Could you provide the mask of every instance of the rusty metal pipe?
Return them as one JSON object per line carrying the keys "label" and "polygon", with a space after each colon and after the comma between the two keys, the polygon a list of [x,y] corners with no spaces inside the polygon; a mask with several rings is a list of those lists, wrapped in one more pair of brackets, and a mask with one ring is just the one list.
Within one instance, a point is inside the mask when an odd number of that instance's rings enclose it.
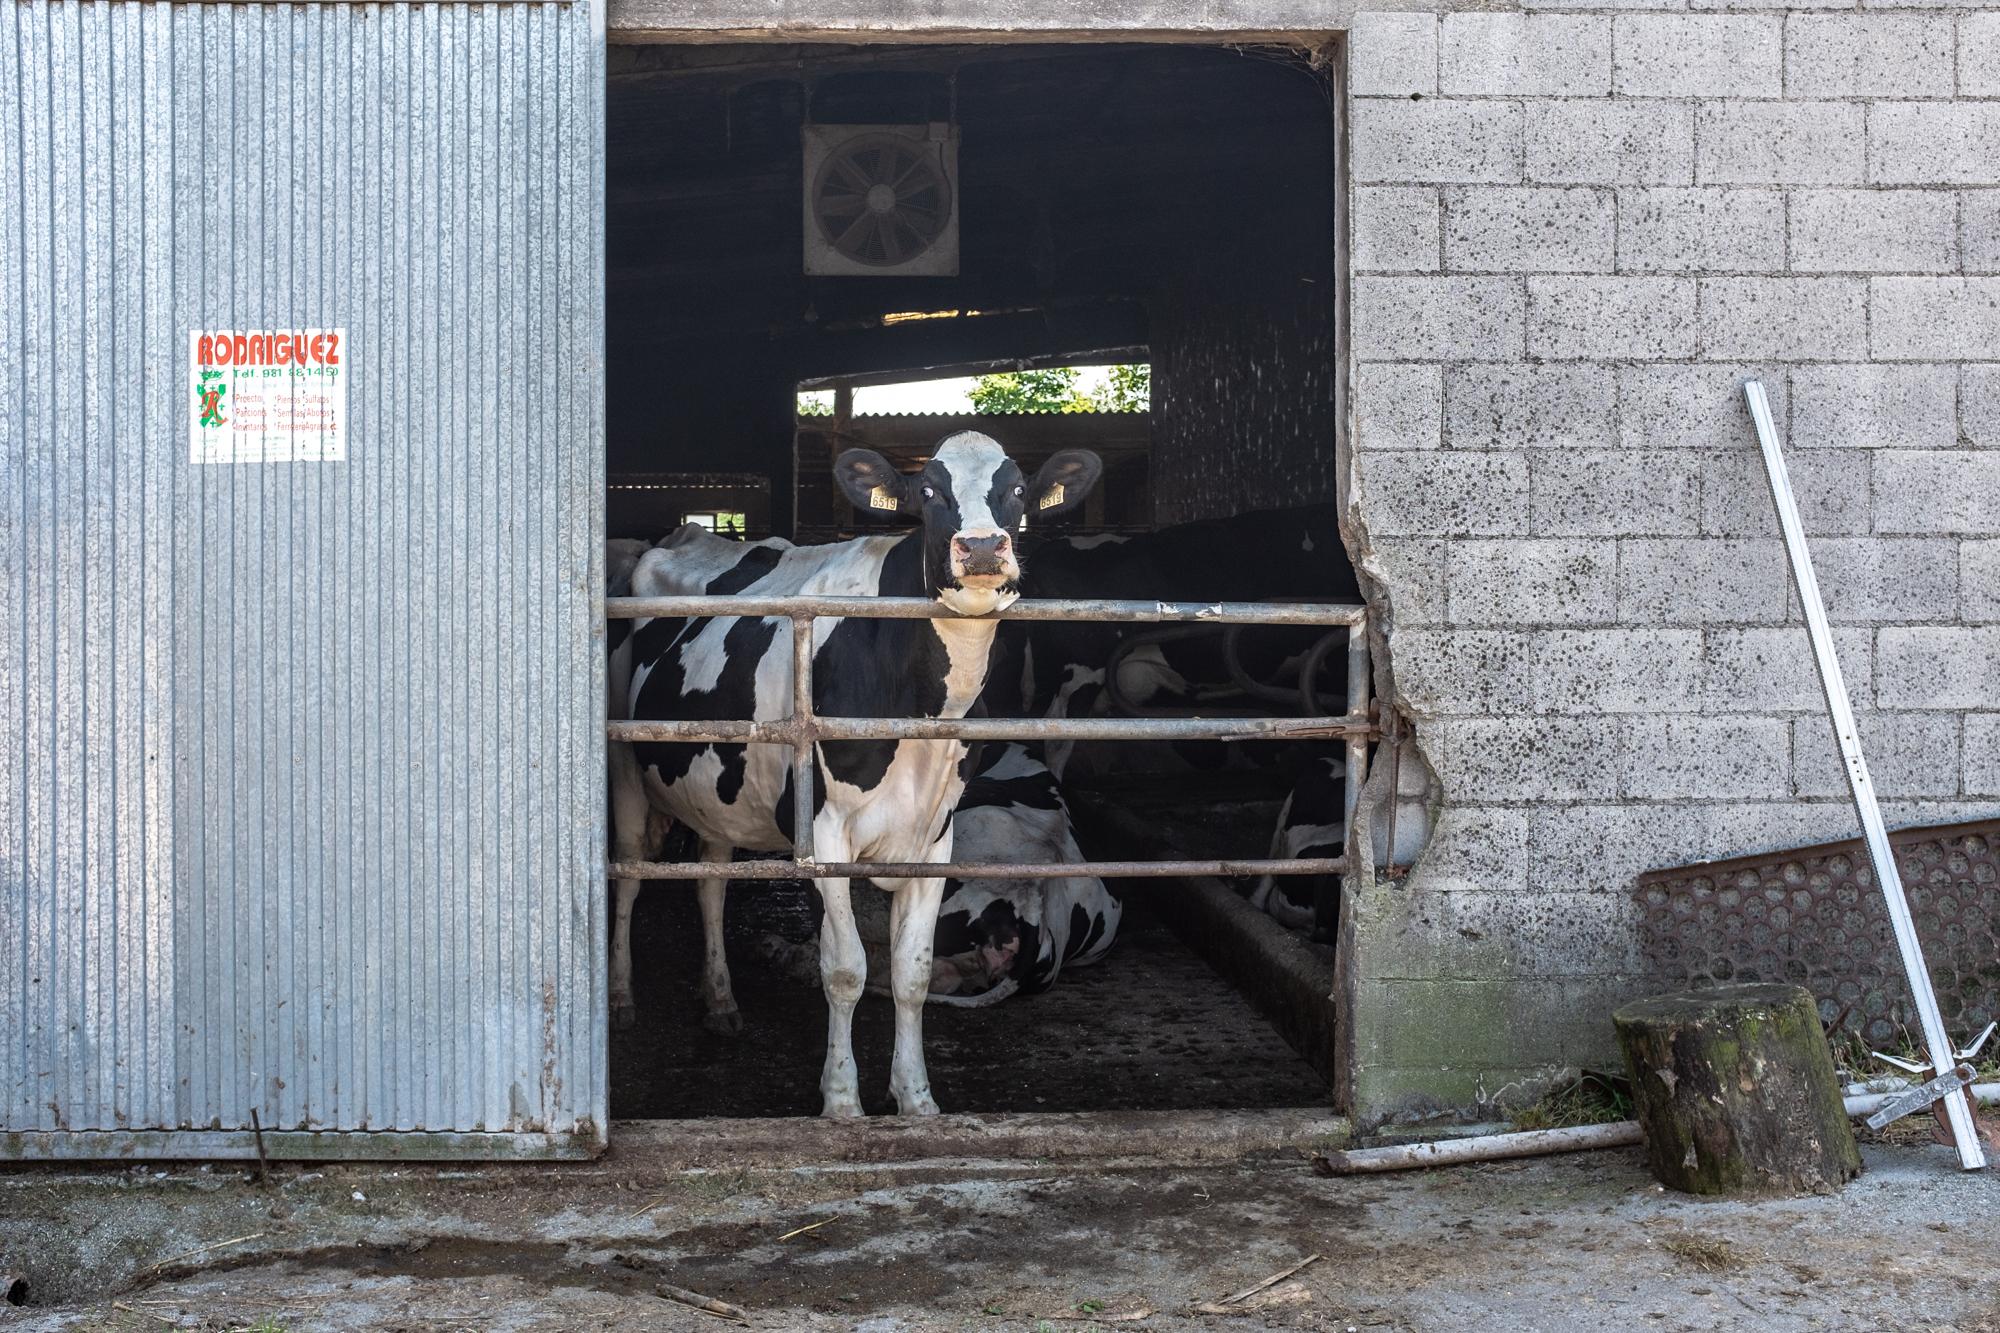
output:
{"label": "rusty metal pipe", "polygon": [[1028,878],[1041,879],[1092,876],[1100,878],[1169,878],[1199,875],[1220,876],[1344,874],[1346,863],[1343,857],[1328,858],[1221,860],[1040,862],[1026,863],[895,863],[845,862],[808,865],[774,859],[733,862],[685,862],[621,861],[611,863],[607,871],[612,878],[647,880],[690,880],[710,878],[749,880],[784,880],[814,878]]}
{"label": "rusty metal pipe", "polygon": [[814,718],[803,724],[792,718],[757,721],[731,720],[620,720],[607,722],[607,735],[612,741],[650,743],[736,743],[797,745],[814,741],[957,739],[987,741],[1046,739],[1065,740],[1311,740],[1366,735],[1373,725],[1367,715],[1298,718],[1109,718]]}
{"label": "rusty metal pipe", "polygon": [[[982,619],[1038,621],[1161,622],[1278,625],[1355,625],[1366,620],[1365,606],[1328,603],[1181,603],[1150,601],[1075,599],[1023,599]],[[777,597],[695,595],[667,597],[621,597],[605,599],[605,614],[609,619],[726,617],[730,616],[925,619],[965,618],[928,598],[803,596]]]}

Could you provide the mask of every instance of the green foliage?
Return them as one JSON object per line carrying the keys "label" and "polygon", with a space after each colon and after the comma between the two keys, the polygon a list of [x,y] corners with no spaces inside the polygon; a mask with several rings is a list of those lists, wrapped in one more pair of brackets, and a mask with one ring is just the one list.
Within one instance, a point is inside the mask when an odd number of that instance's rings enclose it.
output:
{"label": "green foliage", "polygon": [[798,417],[831,417],[833,413],[833,395],[831,390],[801,392],[796,395],[796,409]]}
{"label": "green foliage", "polygon": [[1151,371],[1150,363],[1131,363],[1109,367],[1108,384],[1094,396],[1096,410],[1108,412],[1136,412],[1149,410]]}
{"label": "green foliage", "polygon": [[1093,403],[1077,386],[1078,371],[1073,366],[1047,369],[999,373],[981,377],[969,394],[975,412],[983,414],[1014,413],[1056,413],[1094,411]]}
{"label": "green foliage", "polygon": [[1109,366],[1107,383],[1087,393],[1079,384],[1080,372],[1075,366],[982,375],[970,393],[975,412],[984,414],[1022,413],[1135,412],[1148,410],[1150,395],[1150,364],[1138,363]]}
{"label": "green foliage", "polygon": [[1585,1125],[1617,1122],[1632,1118],[1633,1108],[1629,1090],[1622,1079],[1585,1070],[1574,1082],[1552,1089],[1535,1103],[1515,1110],[1511,1117],[1515,1129],[1520,1131],[1576,1127]]}

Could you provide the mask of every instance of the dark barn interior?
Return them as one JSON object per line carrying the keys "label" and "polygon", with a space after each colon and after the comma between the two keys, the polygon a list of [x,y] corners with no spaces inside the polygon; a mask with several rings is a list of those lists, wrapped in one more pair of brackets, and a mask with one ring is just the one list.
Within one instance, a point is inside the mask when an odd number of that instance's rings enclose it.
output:
{"label": "dark barn interior", "polygon": [[[1104,455],[1105,482],[1066,533],[1137,532],[1257,510],[1324,504],[1335,498],[1334,111],[1328,79],[1301,51],[1163,45],[831,47],[827,46],[612,46],[607,101],[607,536],[657,539],[689,517],[741,513],[747,533],[823,542],[868,524],[827,483],[831,457],[856,443],[912,463],[950,429],[984,429],[1031,469],[1049,452],[1081,444]],[[1119,941],[1101,964],[1066,972],[1052,990],[985,1009],[929,1007],[925,1024],[932,1078],[946,1109],[987,1111],[1324,1104],[1330,1056],[1243,983],[1176,881],[1125,880]],[[746,1031],[730,1039],[703,1032],[695,989],[701,933],[689,885],[655,885],[641,895],[632,926],[639,1027],[612,1035],[612,1113],[620,1118],[813,1113],[824,1030],[824,1000],[761,959],[762,936],[810,937],[815,902],[806,887],[733,888],[728,943]],[[805,126],[943,126],[957,145],[951,204],[959,239],[955,276],[808,276]],[[1138,773],[1064,786],[1086,856],[1264,856],[1289,779],[1269,757],[1214,773]],[[1149,412],[921,418],[851,416],[843,394],[857,386],[1013,368],[1149,362]],[[872,1111],[886,1072],[890,1004],[871,994],[856,1017],[857,1050]],[[834,418],[798,415],[800,386],[843,390]]]}

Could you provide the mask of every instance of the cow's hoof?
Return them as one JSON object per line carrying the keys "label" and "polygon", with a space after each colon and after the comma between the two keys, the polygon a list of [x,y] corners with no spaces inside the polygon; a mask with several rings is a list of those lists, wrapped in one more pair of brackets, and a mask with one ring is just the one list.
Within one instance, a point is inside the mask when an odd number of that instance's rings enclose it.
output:
{"label": "cow's hoof", "polygon": [[620,1031],[628,1031],[637,1025],[637,1013],[635,1003],[628,1002],[614,1002],[611,1006],[611,1022],[614,1029]]}
{"label": "cow's hoof", "polygon": [[744,1027],[739,1010],[731,1009],[726,1011],[716,1011],[707,1013],[703,1020],[703,1025],[706,1030],[717,1035],[733,1037],[739,1035]]}
{"label": "cow's hoof", "polygon": [[927,1092],[917,1098],[908,1100],[898,1098],[899,1114],[903,1116],[936,1116],[940,1114],[940,1109],[932,1096]]}
{"label": "cow's hoof", "polygon": [[822,1118],[837,1119],[858,1119],[863,1117],[863,1111],[857,1097],[827,1098],[821,1113]]}

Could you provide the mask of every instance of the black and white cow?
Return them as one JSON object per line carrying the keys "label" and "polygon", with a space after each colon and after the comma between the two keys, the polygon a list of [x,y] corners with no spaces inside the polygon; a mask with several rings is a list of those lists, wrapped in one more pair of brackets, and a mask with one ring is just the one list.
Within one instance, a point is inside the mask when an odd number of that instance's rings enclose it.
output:
{"label": "black and white cow", "polygon": [[[1003,876],[948,881],[936,926],[928,1002],[982,1008],[1016,994],[1048,990],[1063,968],[1096,963],[1111,949],[1122,917],[1122,900],[1096,876],[1080,875],[1046,880]],[[987,863],[1083,862],[1056,779],[1026,744],[1006,742],[985,746],[979,771],[969,780],[954,814],[954,860]],[[817,972],[817,948],[767,937],[765,954],[785,971],[803,977]],[[873,962],[890,944],[886,913],[872,916],[856,906],[858,927]]]}
{"label": "black and white cow", "polygon": [[[699,525],[685,524],[657,545],[672,556],[655,561],[649,568],[646,595],[698,595],[734,592],[773,569],[790,542],[776,536],[751,543],[720,537]],[[663,854],[671,820],[649,800],[632,747],[614,741],[608,747],[614,860],[655,859]],[[741,1028],[722,951],[723,888],[702,882],[699,898],[706,930],[704,986],[709,999],[705,1026],[727,1033]],[[621,1030],[634,1026],[637,1015],[631,980],[630,924],[633,906],[644,881],[625,879],[616,881],[609,991],[612,1025]],[[614,719],[630,716],[627,694],[632,678],[632,621],[611,621],[607,713]],[[612,596],[632,594],[639,565],[653,547],[642,541],[609,538],[606,543],[607,593]]]}
{"label": "black and white cow", "polygon": [[[916,532],[778,551],[770,568],[730,589],[752,595],[872,595],[929,597],[959,615],[935,620],[820,619],[813,636],[815,708],[827,717],[963,717],[974,708],[984,688],[997,621],[981,618],[1020,596],[1021,565],[1012,538],[1024,514],[1057,515],[1081,503],[1098,480],[1100,461],[1086,450],[1057,453],[1029,480],[994,440],[963,431],[944,440],[920,472],[905,476],[872,450],[849,450],[834,463],[835,480],[860,509],[916,521]],[[952,816],[970,769],[968,746],[956,741],[824,742],[816,753],[813,840],[820,861],[946,862],[953,850]],[[630,714],[639,719],[780,719],[790,712],[792,646],[783,619],[720,617],[639,622],[631,639]],[[776,852],[792,846],[791,755],[782,745],[643,744],[632,747],[650,804],[697,833],[703,860],[727,861],[737,847]],[[882,884],[891,894],[891,988],[897,1013],[890,1090],[903,1114],[936,1113],[921,1050],[921,1022],[944,879],[929,877]],[[821,978],[829,1003],[828,1043],[821,1085],[826,1116],[861,1114],[851,1034],[852,1013],[866,982],[866,956],[855,926],[848,880],[816,880],[825,910],[820,935]],[[634,593],[644,596],[674,585],[674,550],[649,551],[633,574]],[[714,894],[718,928],[723,881],[702,882],[704,897]],[[710,985],[707,1001],[734,1009],[733,996]]]}
{"label": "black and white cow", "polygon": [[[1315,755],[1300,773],[1281,808],[1268,854],[1272,859],[1333,857],[1342,855],[1346,784],[1345,755]],[[1250,897],[1250,903],[1292,929],[1309,929],[1314,941],[1333,943],[1337,929],[1342,884],[1338,875],[1294,876],[1261,876]]]}

